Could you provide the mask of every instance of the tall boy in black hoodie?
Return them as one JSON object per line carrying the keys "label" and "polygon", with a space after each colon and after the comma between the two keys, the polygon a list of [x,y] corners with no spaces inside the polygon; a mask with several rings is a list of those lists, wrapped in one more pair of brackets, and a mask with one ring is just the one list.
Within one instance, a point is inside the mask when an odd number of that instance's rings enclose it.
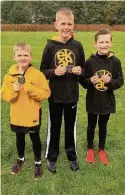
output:
{"label": "tall boy in black hoodie", "polygon": [[112,45],[112,36],[110,31],[106,29],[101,29],[103,30],[98,31],[95,36],[95,46],[97,49],[97,53],[94,55],[92,55],[86,60],[84,69],[85,73],[85,79],[80,79],[80,83],[81,83],[83,87],[87,89],[86,100],[86,109],[88,113],[88,121],[87,134],[88,150],[86,158],[86,161],[90,163],[94,163],[95,161],[94,156],[93,143],[96,124],[98,121],[99,129],[99,143],[98,148],[99,146],[98,155],[99,159],[102,164],[107,165],[109,161],[107,156],[104,150],[106,138],[107,129],[107,125],[110,115],[110,113],[115,113],[116,108],[115,97],[113,91],[119,88],[123,85],[124,81],[123,80],[123,75],[120,60],[113,55],[115,54],[109,51]]}
{"label": "tall boy in black hoodie", "polygon": [[59,152],[60,133],[62,120],[62,116],[64,113],[65,133],[65,148],[67,155],[67,157],[70,162],[70,168],[73,170],[78,170],[79,166],[77,162],[75,133],[76,129],[76,122],[77,104],[79,93],[79,78],[81,74],[85,59],[83,49],[81,43],[73,39],[71,35],[74,25],[74,17],[72,11],[66,8],[62,8],[57,11],[56,16],[56,22],[54,23],[59,35],[56,39],[52,40],[48,40],[48,42],[44,50],[42,59],[40,69],[45,75],[49,81],[51,92],[51,96],[49,99],[49,111],[48,130],[47,147],[46,154],[47,160],[48,170],[54,173],[56,172],[56,163]]}

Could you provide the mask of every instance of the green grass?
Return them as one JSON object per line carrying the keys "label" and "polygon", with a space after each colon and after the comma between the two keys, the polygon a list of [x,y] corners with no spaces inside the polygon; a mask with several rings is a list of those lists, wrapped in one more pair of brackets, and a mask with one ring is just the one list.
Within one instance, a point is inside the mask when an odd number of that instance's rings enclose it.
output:
{"label": "green grass", "polygon": [[[43,173],[42,178],[38,181],[34,181],[33,178],[34,160],[31,143],[28,134],[26,137],[26,161],[23,169],[20,174],[15,176],[10,174],[11,167],[17,157],[15,142],[15,134],[10,131],[9,120],[9,104],[2,101],[1,109],[2,113],[1,118],[1,169],[2,183],[1,187],[2,195],[77,195],[125,195],[125,119],[125,86],[124,86],[115,92],[117,103],[117,113],[111,116],[108,126],[108,130],[106,146],[106,150],[109,154],[110,162],[109,166],[105,167],[97,162],[93,165],[86,164],[84,159],[86,154],[86,137],[87,115],[85,109],[85,93],[87,92],[80,87],[80,97],[78,107],[77,136],[77,151],[80,168],[79,172],[72,172],[69,167],[69,163],[66,157],[64,146],[64,130],[62,127],[60,146],[60,154],[57,163],[57,173],[55,176],[49,172],[46,167],[46,160],[44,156],[46,147],[47,117],[47,101],[43,102],[43,118],[41,132],[41,138],[43,147],[42,151]],[[2,45],[1,52],[2,56],[1,61],[1,75],[2,79],[10,65],[14,64],[13,57],[13,45],[18,41],[24,41],[32,45],[33,53],[33,58],[32,62],[35,67],[39,68],[41,57],[47,38],[51,38],[56,32],[2,32]],[[122,63],[124,75],[125,75],[125,32],[113,32],[113,47],[112,49],[120,59]],[[87,59],[91,53],[95,52],[95,49],[93,45],[94,33],[96,32],[76,32],[76,38],[82,42],[86,55]],[[95,138],[95,147],[97,150],[98,140],[98,129],[97,127]]]}

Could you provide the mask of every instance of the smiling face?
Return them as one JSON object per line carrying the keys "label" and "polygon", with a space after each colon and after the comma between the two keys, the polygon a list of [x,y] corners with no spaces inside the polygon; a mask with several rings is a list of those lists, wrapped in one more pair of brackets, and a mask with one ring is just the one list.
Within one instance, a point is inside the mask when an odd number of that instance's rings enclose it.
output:
{"label": "smiling face", "polygon": [[106,34],[102,35],[98,35],[97,41],[94,43],[96,44],[94,44],[97,49],[98,53],[98,54],[103,55],[107,55],[111,47],[112,47],[111,34]]}
{"label": "smiling face", "polygon": [[18,66],[19,67],[23,69],[24,68],[25,69],[29,64],[32,58],[31,59],[31,54],[29,50],[25,49],[18,48],[15,52],[14,55],[14,60],[17,62]]}
{"label": "smiling face", "polygon": [[59,36],[59,40],[63,42],[66,42],[70,37],[74,27],[74,20],[72,16],[69,16],[65,14],[61,13],[59,15],[58,13],[58,18],[57,18],[55,23],[53,24],[55,24],[55,28],[58,30]]}

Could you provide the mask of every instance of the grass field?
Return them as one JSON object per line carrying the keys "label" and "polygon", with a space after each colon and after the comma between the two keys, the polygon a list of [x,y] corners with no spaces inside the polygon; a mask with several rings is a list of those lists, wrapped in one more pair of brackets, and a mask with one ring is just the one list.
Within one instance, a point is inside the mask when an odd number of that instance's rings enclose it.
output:
{"label": "grass field", "polygon": [[[95,165],[90,165],[85,162],[86,150],[86,135],[87,117],[85,109],[85,93],[87,92],[80,87],[80,97],[78,107],[77,136],[77,152],[80,169],[77,173],[70,170],[68,160],[67,160],[64,148],[64,130],[62,127],[60,146],[60,154],[57,163],[57,174],[54,175],[49,172],[46,167],[46,160],[44,156],[46,147],[47,117],[47,101],[43,102],[43,118],[41,132],[41,138],[43,147],[42,150],[43,174],[42,178],[36,182],[33,179],[34,159],[30,140],[28,134],[26,137],[26,161],[21,173],[15,176],[10,174],[11,167],[17,157],[15,142],[15,134],[10,131],[9,120],[9,105],[2,101],[1,108],[2,113],[1,117],[1,174],[2,178],[1,183],[1,187],[2,195],[125,195],[125,86],[115,92],[117,103],[117,113],[111,116],[108,126],[108,130],[106,146],[106,150],[109,155],[110,163],[108,167],[99,164],[97,157]],[[32,45],[33,52],[33,58],[32,62],[35,67],[39,68],[41,57],[47,39],[56,34],[53,32],[1,32],[2,43],[1,54],[1,78],[5,74],[9,67],[14,63],[12,50],[15,42],[24,41]],[[125,76],[125,32],[113,32],[113,47],[112,49],[121,60],[124,74]],[[76,38],[82,42],[87,59],[91,53],[95,52],[95,49],[93,45],[94,33],[96,32],[76,32]],[[95,143],[95,147],[97,152],[98,138],[98,127],[96,130]]]}

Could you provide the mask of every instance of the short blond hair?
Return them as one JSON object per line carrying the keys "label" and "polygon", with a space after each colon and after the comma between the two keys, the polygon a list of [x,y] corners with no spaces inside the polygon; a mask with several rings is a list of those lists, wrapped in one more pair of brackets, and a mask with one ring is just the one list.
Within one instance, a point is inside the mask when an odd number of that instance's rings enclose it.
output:
{"label": "short blond hair", "polygon": [[30,45],[24,42],[17,42],[14,46],[13,51],[14,55],[17,50],[18,52],[18,49],[27,50],[31,55],[32,53],[32,49]]}
{"label": "short blond hair", "polygon": [[64,8],[60,8],[56,13],[56,21],[59,20],[61,14],[63,14],[67,16],[72,18],[74,22],[74,15],[71,9],[63,7]]}

